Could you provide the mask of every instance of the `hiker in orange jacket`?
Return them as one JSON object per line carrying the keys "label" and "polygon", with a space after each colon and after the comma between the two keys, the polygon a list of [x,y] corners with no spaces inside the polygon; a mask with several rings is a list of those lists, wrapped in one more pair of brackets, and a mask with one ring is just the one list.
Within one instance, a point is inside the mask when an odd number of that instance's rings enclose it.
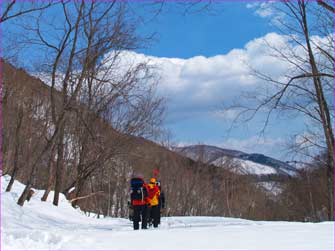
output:
{"label": "hiker in orange jacket", "polygon": [[147,185],[148,189],[148,193],[149,213],[149,219],[151,219],[153,224],[154,228],[157,228],[159,223],[160,215],[159,201],[160,191],[159,187],[157,186],[157,182],[156,178],[151,178],[150,181],[151,182]]}

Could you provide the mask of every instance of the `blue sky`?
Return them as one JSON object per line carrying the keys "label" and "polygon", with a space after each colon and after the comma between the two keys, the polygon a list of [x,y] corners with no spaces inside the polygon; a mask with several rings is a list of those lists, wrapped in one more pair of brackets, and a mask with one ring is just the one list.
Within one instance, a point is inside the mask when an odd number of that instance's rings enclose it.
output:
{"label": "blue sky", "polygon": [[[270,2],[233,1],[214,1],[208,11],[199,11],[192,9],[185,14],[185,6],[179,3],[167,1],[157,16],[151,4],[147,5],[143,2],[132,1],[130,5],[132,9],[127,17],[138,20],[137,33],[143,36],[155,34],[153,41],[145,47],[134,52],[129,52],[129,56],[137,61],[148,60],[156,66],[160,79],[157,88],[158,95],[164,96],[167,101],[167,114],[164,125],[172,134],[172,142],[181,145],[202,143],[249,152],[261,153],[284,160],[290,158],[286,154],[286,145],[292,135],[303,132],[306,121],[300,116],[294,115],[277,118],[275,113],[268,125],[264,134],[260,134],[264,124],[266,113],[260,111],[255,118],[247,123],[232,124],[238,111],[233,109],[223,113],[223,108],[231,105],[237,101],[242,104],[251,106],[243,96],[244,92],[256,92],[260,88],[264,86],[263,82],[250,75],[250,67],[256,68],[269,75],[279,78],[288,70],[288,66],[278,60],[268,56],[269,52],[264,42],[285,48],[289,45],[285,37],[279,34],[275,26],[271,24],[276,18],[277,13],[274,12]],[[25,52],[23,62],[33,66],[35,60],[46,53],[29,48]],[[54,10],[53,15],[58,15]]]}
{"label": "blue sky", "polygon": [[273,26],[269,25],[267,21],[255,14],[254,10],[246,7],[247,2],[241,2],[221,1],[211,5],[210,10],[197,12],[196,10],[185,13],[184,8],[176,3],[169,3],[163,8],[162,12],[153,19],[145,20],[143,31],[148,33],[153,32],[157,32],[157,36],[158,41],[148,48],[140,51],[146,54],[161,57],[169,57],[188,58],[199,55],[208,56],[214,56],[220,54],[224,54],[234,48],[241,48],[248,42],[254,38],[262,36],[273,30]]}
{"label": "blue sky", "polygon": [[[240,96],[242,92],[252,90],[253,86],[234,84],[234,80],[230,80],[229,74],[215,77],[215,83],[206,76],[204,78],[204,83],[198,80],[208,73],[201,74],[202,69],[216,61],[220,64],[220,60],[214,59],[219,56],[225,57],[235,50],[241,50],[248,55],[246,45],[252,43],[256,39],[261,39],[271,32],[276,32],[276,28],[269,22],[270,14],[266,8],[268,6],[251,5],[247,2],[227,2],[221,1],[211,6],[212,10],[185,14],[178,4],[168,3],[159,15],[152,19],[144,20],[144,26],[140,32],[146,33],[157,32],[156,36],[157,40],[150,47],[137,51],[148,56],[154,56],[159,63],[165,65],[165,61],[161,63],[161,58],[171,58],[187,60],[185,65],[190,65],[190,76],[171,77],[167,71],[173,72],[173,66],[164,66],[162,83],[158,88],[161,94],[168,96],[168,103],[167,117],[165,125],[171,132],[173,136],[172,142],[183,145],[201,143],[209,144],[251,152],[258,152],[282,159],[287,159],[285,148],[290,136],[302,131],[304,122],[300,117],[280,119],[272,118],[264,134],[259,134],[264,125],[265,113],[260,113],[250,122],[231,125],[235,114],[220,116],[223,105],[228,105]],[[203,68],[197,69],[199,75],[192,71],[192,65],[190,61],[198,61],[204,64]],[[204,98],[201,101],[201,95],[197,95],[197,100],[189,98],[193,93],[200,92]],[[172,81],[189,81],[182,87],[176,87],[179,85]],[[225,63],[222,63],[223,68],[216,69],[223,72]],[[200,56],[201,60],[192,60]],[[258,58],[257,51],[253,56]]]}

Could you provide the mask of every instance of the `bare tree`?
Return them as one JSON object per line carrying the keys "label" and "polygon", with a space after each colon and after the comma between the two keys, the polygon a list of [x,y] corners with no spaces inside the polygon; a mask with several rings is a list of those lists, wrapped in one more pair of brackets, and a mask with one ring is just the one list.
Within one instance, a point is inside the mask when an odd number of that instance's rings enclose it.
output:
{"label": "bare tree", "polygon": [[[285,35],[288,41],[285,48],[271,45],[270,43],[265,42],[271,50],[274,57],[288,65],[288,72],[279,80],[275,77],[266,74],[255,69],[254,70],[255,75],[259,78],[270,84],[266,89],[261,92],[248,96],[248,105],[233,105],[234,109],[241,109],[240,117],[247,120],[251,119],[260,111],[266,111],[267,113],[263,130],[267,127],[269,121],[274,111],[279,111],[281,115],[294,114],[299,114],[306,117],[311,121],[309,126],[310,134],[299,136],[304,139],[299,141],[300,147],[305,148],[306,146],[323,151],[325,148],[327,152],[328,180],[328,193],[329,201],[328,205],[329,213],[329,219],[333,220],[333,185],[334,163],[333,150],[334,152],[334,136],[332,127],[333,113],[333,98],[332,98],[334,75],[333,69],[334,65],[334,58],[331,53],[334,49],[334,42],[332,34],[333,20],[333,13],[331,12],[321,4],[321,7],[314,3],[302,0],[292,2],[286,1],[282,3],[283,7],[276,10],[284,15],[283,19],[279,19],[280,24],[279,28]],[[321,39],[312,35],[315,28],[318,35],[324,35]],[[258,104],[254,107],[250,107],[250,104]]]}
{"label": "bare tree", "polygon": [[[299,0],[297,4],[287,2],[285,4],[290,11],[296,18],[296,20],[299,24],[305,40],[305,49],[308,54],[307,59],[309,66],[309,72],[292,77],[288,83],[285,86],[280,95],[282,96],[291,83],[300,78],[309,78],[314,86],[314,93],[317,115],[316,115],[322,126],[325,140],[328,158],[327,156],[328,190],[328,196],[329,200],[328,204],[329,210],[329,219],[333,221],[333,186],[334,164],[334,136],[332,127],[331,110],[332,105],[331,105],[326,93],[328,80],[323,78],[330,78],[332,83],[334,79],[334,75],[322,71],[323,67],[317,59],[319,49],[321,53],[328,52],[328,48],[320,50],[321,46],[313,46],[315,43],[311,37],[308,21],[307,2]],[[330,65],[334,66],[334,59],[330,57]],[[330,48],[333,48],[334,43],[330,44]],[[329,56],[325,57],[329,60]],[[277,99],[279,103],[281,99]]]}
{"label": "bare tree", "polygon": [[27,14],[44,10],[58,3],[58,1],[35,1],[27,2],[12,0],[5,0],[2,4],[2,11],[0,19],[0,23],[2,23],[9,20],[20,17]]}
{"label": "bare tree", "polygon": [[[49,75],[51,118],[50,132],[47,137],[47,141],[40,153],[34,157],[30,175],[26,187],[19,200],[19,204],[23,205],[28,192],[32,186],[39,161],[52,149],[56,149],[56,161],[54,169],[52,153],[49,160],[50,169],[48,188],[42,199],[46,199],[51,184],[55,181],[55,194],[53,204],[58,205],[59,193],[64,190],[64,186],[72,187],[74,182],[65,180],[64,175],[71,166],[66,158],[66,153],[73,151],[68,149],[76,141],[78,159],[76,185],[78,197],[83,185],[86,181],[99,167],[103,167],[116,153],[116,149],[121,149],[119,142],[124,146],[127,138],[123,135],[150,136],[161,123],[162,109],[162,100],[157,98],[154,92],[154,85],[149,83],[153,77],[147,63],[139,62],[125,67],[122,59],[127,57],[125,50],[132,50],[143,45],[143,40],[135,34],[136,25],[126,17],[128,4],[116,1],[110,2],[69,2],[61,1],[57,8],[57,22],[51,23],[46,20],[49,13],[43,13],[32,18],[32,24],[23,24],[23,29],[27,31],[29,35],[23,38],[25,43],[29,43],[46,52],[46,59],[42,62],[44,74]],[[116,139],[112,147],[108,142],[108,138],[103,138],[106,134]],[[52,30],[57,34],[57,39],[50,35]],[[57,175],[52,179],[53,169]],[[74,117],[78,124],[73,123]],[[109,131],[104,134],[103,129]],[[117,139],[122,137],[123,141]]]}

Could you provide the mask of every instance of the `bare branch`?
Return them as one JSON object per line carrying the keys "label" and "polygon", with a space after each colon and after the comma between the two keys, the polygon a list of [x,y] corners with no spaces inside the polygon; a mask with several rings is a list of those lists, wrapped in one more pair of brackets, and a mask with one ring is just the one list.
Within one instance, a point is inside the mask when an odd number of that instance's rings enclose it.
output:
{"label": "bare branch", "polygon": [[17,4],[16,0],[12,0],[6,7],[5,10],[2,15],[0,19],[0,23],[4,22],[17,17],[30,13],[44,10],[50,7],[59,3],[59,1],[48,1],[47,4],[40,6],[41,7],[37,6],[35,7],[33,3],[31,3],[31,8],[23,9],[19,7],[17,8],[20,8],[17,12],[11,13]]}
{"label": "bare branch", "polygon": [[322,6],[324,8],[333,13],[335,13],[335,8],[332,6],[326,3],[325,1],[321,0],[317,0],[318,5]]}
{"label": "bare branch", "polygon": [[103,191],[97,191],[99,192],[95,192],[87,195],[74,198],[68,201],[72,202],[71,203],[76,201],[88,198],[96,195],[106,193]]}

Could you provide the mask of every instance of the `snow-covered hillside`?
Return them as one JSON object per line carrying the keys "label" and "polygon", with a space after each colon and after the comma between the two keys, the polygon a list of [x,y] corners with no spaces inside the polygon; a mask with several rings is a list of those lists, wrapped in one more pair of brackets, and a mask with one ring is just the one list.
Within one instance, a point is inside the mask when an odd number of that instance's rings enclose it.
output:
{"label": "snow-covered hillside", "polygon": [[162,219],[162,225],[157,229],[153,229],[134,231],[131,223],[128,219],[112,218],[99,219],[87,217],[77,210],[73,209],[63,196],[59,207],[53,206],[51,202],[41,202],[40,198],[43,192],[37,191],[32,200],[21,207],[16,204],[17,199],[23,189],[23,184],[15,182],[12,193],[3,192],[10,177],[1,177],[1,250],[36,250],[40,249],[47,250],[148,250],[157,250],[161,249],[168,250],[208,250],[212,249],[219,250],[240,250],[244,249],[259,250],[334,250],[334,222],[314,223],[282,222],[261,222],[230,218],[216,217],[167,217]]}
{"label": "snow-covered hillside", "polygon": [[[276,169],[270,166],[257,163],[247,160],[242,160],[235,158],[231,158],[232,162],[236,163],[236,168],[230,170],[240,174],[263,175],[275,174],[277,173]],[[221,157],[216,160],[210,163],[211,164],[218,166],[222,166],[225,162],[227,158],[228,157]]]}
{"label": "snow-covered hillside", "polygon": [[219,148],[219,147],[207,145],[190,145],[192,146],[179,147],[173,148],[174,151],[186,157],[190,158],[194,160],[199,160],[205,163],[225,167],[224,163],[229,159],[231,161],[235,163],[237,168],[229,169],[239,174],[262,175],[278,174],[288,176],[293,176],[297,174],[297,170],[293,167],[282,161],[260,154],[254,153],[250,154],[235,150]]}

